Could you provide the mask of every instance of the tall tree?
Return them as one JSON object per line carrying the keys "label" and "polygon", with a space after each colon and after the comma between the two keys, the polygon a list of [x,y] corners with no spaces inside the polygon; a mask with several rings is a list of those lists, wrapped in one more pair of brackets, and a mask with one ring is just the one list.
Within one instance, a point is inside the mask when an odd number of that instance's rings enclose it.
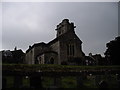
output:
{"label": "tall tree", "polygon": [[107,49],[105,53],[104,52],[105,56],[105,57],[108,61],[110,65],[120,65],[120,60],[119,62],[120,58],[120,36],[117,37],[113,40],[106,44]]}

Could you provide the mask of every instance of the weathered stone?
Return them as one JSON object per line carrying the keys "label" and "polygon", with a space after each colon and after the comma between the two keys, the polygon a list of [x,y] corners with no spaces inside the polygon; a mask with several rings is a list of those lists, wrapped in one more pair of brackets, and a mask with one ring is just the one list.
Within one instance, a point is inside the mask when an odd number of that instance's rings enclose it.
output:
{"label": "weathered stone", "polygon": [[68,19],[64,19],[58,26],[57,24],[57,30],[56,28],[57,33],[56,38],[53,40],[46,44],[44,42],[35,44],[29,48],[26,52],[26,63],[29,64],[63,64],[61,63],[65,62],[70,65],[70,64],[75,65],[77,64],[78,66],[78,62],[82,64],[84,59],[84,53],[82,51],[82,42],[79,38],[75,33],[74,29],[75,27],[73,23],[70,23]]}

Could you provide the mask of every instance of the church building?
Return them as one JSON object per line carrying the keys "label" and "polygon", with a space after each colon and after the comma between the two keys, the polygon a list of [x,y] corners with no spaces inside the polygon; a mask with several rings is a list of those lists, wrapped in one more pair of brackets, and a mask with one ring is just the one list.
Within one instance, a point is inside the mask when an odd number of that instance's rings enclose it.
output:
{"label": "church building", "polygon": [[26,64],[57,64],[74,65],[82,65],[82,62],[83,64],[85,57],[84,59],[85,55],[82,50],[82,42],[79,38],[75,33],[74,27],[75,29],[74,23],[69,22],[69,20],[68,19],[64,19],[58,26],[57,24],[57,28],[55,30],[57,31],[56,38],[48,43],[40,42],[42,43],[36,43],[32,46],[29,46],[29,48],[26,52],[25,60]]}

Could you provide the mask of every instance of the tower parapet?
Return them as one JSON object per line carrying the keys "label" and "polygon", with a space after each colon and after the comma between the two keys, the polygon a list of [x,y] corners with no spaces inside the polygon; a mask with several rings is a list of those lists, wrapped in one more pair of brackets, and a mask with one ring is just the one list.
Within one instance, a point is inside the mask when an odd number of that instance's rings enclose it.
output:
{"label": "tower parapet", "polygon": [[58,24],[56,29],[57,33],[57,37],[58,37],[63,34],[70,31],[74,32],[74,27],[75,29],[74,23],[71,22],[71,24],[68,19],[64,19],[59,25]]}

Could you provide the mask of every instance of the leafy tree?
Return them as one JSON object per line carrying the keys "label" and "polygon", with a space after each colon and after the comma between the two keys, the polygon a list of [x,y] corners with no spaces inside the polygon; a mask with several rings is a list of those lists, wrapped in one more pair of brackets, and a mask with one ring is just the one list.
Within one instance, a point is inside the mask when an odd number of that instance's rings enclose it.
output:
{"label": "leafy tree", "polygon": [[113,40],[106,44],[107,49],[105,53],[104,52],[105,55],[106,60],[107,59],[109,64],[112,65],[120,65],[120,60],[119,62],[120,58],[120,36],[119,36],[114,39],[116,40]]}

